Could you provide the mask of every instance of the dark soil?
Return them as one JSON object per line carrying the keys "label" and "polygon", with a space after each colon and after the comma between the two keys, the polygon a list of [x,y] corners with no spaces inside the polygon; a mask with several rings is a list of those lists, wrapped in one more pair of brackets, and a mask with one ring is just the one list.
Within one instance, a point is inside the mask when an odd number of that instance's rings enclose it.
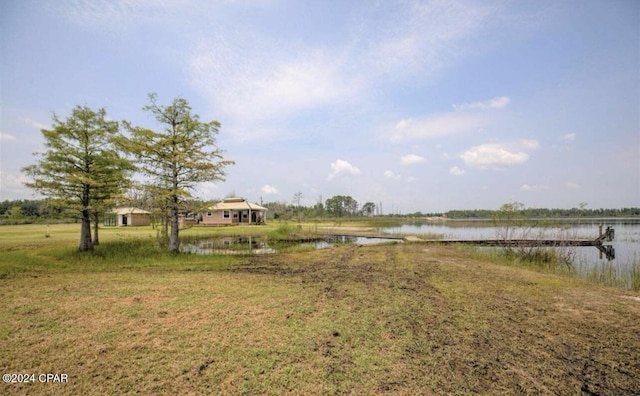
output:
{"label": "dark soil", "polygon": [[[466,252],[452,248],[405,244],[395,246],[360,247],[346,246],[319,252],[253,257],[247,265],[234,270],[283,276],[317,290],[320,298],[338,306],[352,306],[355,311],[379,316],[381,322],[372,323],[371,332],[381,335],[381,349],[392,339],[403,344],[401,353],[391,356],[402,369],[395,375],[381,378],[375,392],[403,393],[420,388],[429,393],[640,395],[640,300],[618,290],[589,285],[569,278],[563,278],[514,267],[497,265],[470,258]],[[330,371],[349,371],[351,351],[340,351],[330,337],[318,340],[316,347],[324,356],[335,356]],[[403,301],[401,308],[385,307],[385,301]]]}

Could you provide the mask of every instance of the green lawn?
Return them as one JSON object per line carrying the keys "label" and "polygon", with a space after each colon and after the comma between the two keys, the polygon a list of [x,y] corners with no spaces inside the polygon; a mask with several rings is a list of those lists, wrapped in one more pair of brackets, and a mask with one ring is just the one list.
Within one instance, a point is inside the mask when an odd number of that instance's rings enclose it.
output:
{"label": "green lawn", "polygon": [[[301,251],[260,257],[169,255],[154,245],[155,231],[149,227],[102,229],[101,243],[92,254],[76,252],[79,225],[50,226],[50,238],[45,238],[46,226],[0,226],[0,365],[3,373],[67,373],[69,383],[2,383],[1,394],[111,394],[115,393],[170,394],[456,394],[578,394],[629,395],[640,394],[640,293],[591,285],[578,280],[479,259],[463,249],[412,244],[359,247],[346,245],[318,251]],[[276,226],[185,230],[181,235],[268,233]]]}

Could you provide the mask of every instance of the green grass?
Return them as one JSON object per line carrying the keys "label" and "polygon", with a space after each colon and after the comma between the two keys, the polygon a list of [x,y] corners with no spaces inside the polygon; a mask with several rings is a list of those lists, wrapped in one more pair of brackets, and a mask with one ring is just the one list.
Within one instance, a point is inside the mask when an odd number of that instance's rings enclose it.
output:
{"label": "green grass", "polygon": [[273,240],[288,240],[293,239],[296,235],[296,227],[287,223],[279,225],[274,229],[267,234],[268,239]]}
{"label": "green grass", "polygon": [[[0,241],[0,292],[0,367],[3,372],[68,373],[68,384],[0,384],[1,394],[112,394],[116,393],[169,394],[491,394],[638,394],[640,385],[635,368],[640,367],[640,355],[628,352],[640,348],[636,325],[640,320],[640,294],[592,285],[576,279],[504,265],[475,257],[463,248],[416,244],[400,244],[360,247],[352,245],[258,257],[171,255],[156,246],[153,229],[106,229],[95,252],[79,253],[76,247],[77,227],[59,228],[38,248],[40,229],[0,229],[12,242]],[[182,235],[203,236],[243,232],[238,227],[186,230]],[[245,231],[264,235],[277,227],[251,227]]]}
{"label": "green grass", "polygon": [[595,265],[588,266],[577,265],[575,269],[576,275],[591,282],[619,288],[640,291],[640,262],[636,257],[627,263],[620,263],[602,262]]}
{"label": "green grass", "polygon": [[[50,228],[50,237],[46,238],[42,232],[47,226],[0,226],[0,278],[14,277],[20,275],[36,276],[51,273],[85,271],[113,271],[147,269],[153,270],[170,268],[183,270],[188,269],[201,270],[223,268],[238,262],[237,258],[225,256],[171,255],[156,242],[155,231],[151,227],[105,228],[100,231],[101,244],[94,247],[92,252],[79,252],[76,245],[79,234],[79,225],[66,224]],[[183,230],[182,235],[197,235],[205,230]]]}
{"label": "green grass", "polygon": [[618,263],[604,262],[594,265],[588,265],[572,260],[568,262],[568,257],[551,248],[533,248],[524,252],[499,248],[465,248],[475,257],[503,265],[514,265],[529,269],[558,275],[575,277],[586,280],[592,283],[629,290],[640,291],[640,262],[636,257],[629,263]]}

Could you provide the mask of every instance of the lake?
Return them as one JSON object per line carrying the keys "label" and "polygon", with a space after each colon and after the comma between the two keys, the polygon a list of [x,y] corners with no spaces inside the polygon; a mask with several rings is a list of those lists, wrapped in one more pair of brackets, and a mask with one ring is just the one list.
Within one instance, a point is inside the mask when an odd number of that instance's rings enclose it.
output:
{"label": "lake", "polygon": [[[598,226],[615,228],[615,239],[611,242],[605,242],[605,245],[612,245],[616,257],[608,259],[595,247],[572,247],[566,249],[575,249],[574,254],[573,265],[577,274],[583,278],[604,277],[610,277],[612,285],[631,288],[633,276],[637,277],[640,270],[640,219],[580,219],[573,222],[559,222],[549,226],[510,230],[509,234],[514,238],[534,238],[538,237],[552,239],[595,239],[598,235]],[[495,227],[490,221],[448,221],[440,223],[405,224],[397,227],[383,227],[378,231],[391,234],[430,235],[436,234],[447,240],[470,239],[498,239],[505,234],[505,227]]]}

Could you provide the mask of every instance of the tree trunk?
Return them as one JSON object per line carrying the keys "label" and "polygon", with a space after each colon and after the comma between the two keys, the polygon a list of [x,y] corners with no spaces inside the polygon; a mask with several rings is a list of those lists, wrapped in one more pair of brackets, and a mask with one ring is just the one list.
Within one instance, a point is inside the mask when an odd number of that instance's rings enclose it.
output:
{"label": "tree trunk", "polygon": [[179,232],[178,225],[179,227],[178,220],[178,209],[179,208],[175,207],[171,209],[170,228],[169,251],[173,253],[178,253],[179,249]]}
{"label": "tree trunk", "polygon": [[91,236],[91,226],[90,217],[88,209],[82,210],[81,229],[80,241],[79,250],[82,251],[86,251],[93,250],[93,246]]}
{"label": "tree trunk", "polygon": [[162,239],[166,242],[169,238],[169,232],[168,232],[170,221],[169,222],[169,217],[167,213],[167,211],[166,210],[164,214],[163,212],[163,216],[161,219],[162,224],[161,231],[161,235]]}
{"label": "tree trunk", "polygon": [[99,245],[99,232],[98,234],[99,228],[99,215],[96,213],[94,216],[94,229],[93,242],[93,246]]}
{"label": "tree trunk", "polygon": [[[169,252],[174,253],[179,253],[179,239],[178,218],[179,212],[178,179],[178,173],[176,169],[176,165],[174,163],[173,168],[173,178],[172,193],[170,197],[170,225],[169,248]],[[174,147],[175,149],[175,142]]]}

